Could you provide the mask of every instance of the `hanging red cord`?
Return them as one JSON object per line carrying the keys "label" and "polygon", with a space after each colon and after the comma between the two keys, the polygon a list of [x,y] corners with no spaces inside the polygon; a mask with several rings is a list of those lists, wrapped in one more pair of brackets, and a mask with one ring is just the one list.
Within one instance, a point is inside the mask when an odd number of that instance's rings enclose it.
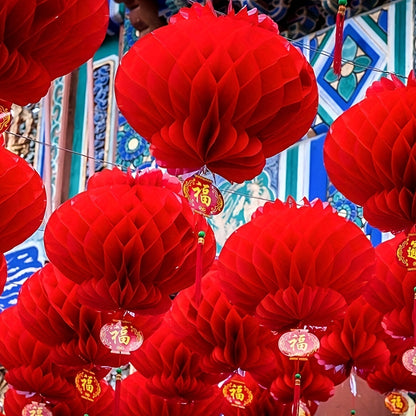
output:
{"label": "hanging red cord", "polygon": [[338,0],[338,10],[336,18],[336,28],[334,53],[333,64],[333,70],[335,74],[339,77],[341,76],[341,61],[342,57],[343,35],[343,31],[347,1],[348,0]]}
{"label": "hanging red cord", "polygon": [[114,402],[114,416],[119,416],[120,412],[120,396],[121,388],[122,372],[121,368],[117,368],[116,373],[115,391]]}
{"label": "hanging red cord", "polygon": [[205,235],[206,235],[204,231],[200,231],[198,234],[198,243],[196,255],[196,269],[195,292],[195,302],[199,305],[201,298],[201,284],[203,269],[203,249],[205,241]]}
{"label": "hanging red cord", "polygon": [[301,378],[301,374],[297,373],[296,372],[295,376],[294,392],[293,407],[293,411],[292,415],[294,416],[298,416],[299,412],[300,398],[300,392]]}

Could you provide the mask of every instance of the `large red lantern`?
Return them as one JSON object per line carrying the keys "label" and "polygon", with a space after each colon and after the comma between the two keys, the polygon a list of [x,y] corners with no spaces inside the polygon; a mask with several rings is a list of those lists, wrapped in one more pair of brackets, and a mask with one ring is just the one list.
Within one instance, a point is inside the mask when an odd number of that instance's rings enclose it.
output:
{"label": "large red lantern", "polygon": [[402,357],[404,352],[411,346],[412,342],[406,342],[406,340],[402,338],[397,338],[396,345],[392,347],[389,340],[385,340],[388,344],[391,354],[390,362],[386,365],[378,368],[374,371],[366,375],[366,381],[371,388],[383,394],[387,394],[393,391],[402,390],[411,392],[416,391],[416,377],[408,370],[403,366]]}
{"label": "large red lantern", "polygon": [[46,195],[42,180],[38,173],[22,158],[6,149],[4,146],[2,136],[0,136],[0,233],[2,237],[0,240],[0,252],[5,252],[26,240],[29,236],[33,234],[40,225],[42,221],[46,207]]}
{"label": "large red lantern", "polygon": [[330,178],[335,187],[353,202],[363,206],[365,217],[370,224],[384,231],[397,232],[410,229],[416,222],[416,196],[415,192],[416,160],[416,86],[415,73],[411,72],[406,86],[395,76],[391,81],[384,78],[369,89],[366,98],[346,111],[332,124],[324,145],[324,162]]}
{"label": "large red lantern", "polygon": [[194,3],[191,8],[183,9],[169,20],[169,24],[136,42],[123,58],[116,77],[116,96],[119,108],[134,129],[151,143],[151,151],[160,166],[184,171],[195,170],[205,167],[231,181],[242,182],[259,174],[264,167],[266,158],[278,153],[297,141],[307,132],[317,112],[317,87],[313,71],[302,54],[284,38],[279,35],[277,25],[268,17],[242,9],[239,13],[217,16],[210,6]]}
{"label": "large red lantern", "polygon": [[215,239],[211,229],[200,215],[193,213],[186,200],[175,191],[180,187],[178,180],[167,179],[160,171],[154,170],[135,177],[115,169],[96,174],[89,183],[87,190],[61,205],[52,215],[45,230],[45,249],[52,263],[67,277],[80,284],[79,295],[82,302],[96,309],[111,311],[117,310],[156,314],[166,311],[171,303],[170,295],[192,284],[195,280],[196,255],[198,231],[206,232],[203,269],[207,268],[215,257]]}
{"label": "large red lantern", "polygon": [[349,305],[344,319],[335,323],[321,339],[321,344],[319,350],[316,355],[320,364],[325,365],[326,368],[335,368],[339,371],[343,371],[348,376],[354,367],[357,374],[364,377],[379,368],[389,364],[390,353],[383,339],[385,334],[381,326],[381,314],[368,304],[360,297]]}
{"label": "large red lantern", "polygon": [[135,369],[146,378],[145,387],[150,393],[158,395],[168,400],[191,404],[194,401],[207,399],[213,395],[217,384],[224,378],[221,374],[211,375],[202,369],[202,365],[198,351],[188,348],[184,342],[178,337],[171,333],[169,328],[162,325],[156,333],[145,343],[141,349],[131,355],[131,362]]}
{"label": "large red lantern", "polygon": [[277,367],[277,374],[270,387],[270,391],[273,397],[283,403],[289,404],[295,401],[296,379],[292,376],[296,373],[301,373],[301,383],[299,387],[299,396],[302,400],[321,401],[327,401],[334,393],[334,385],[337,380],[330,371],[325,371],[324,367],[317,364],[316,360],[312,357],[306,361],[290,360],[279,351],[276,351]]}
{"label": "large red lantern", "polygon": [[[47,404],[47,409],[51,411],[54,416],[72,416],[75,414],[87,414],[90,416],[113,416],[113,406],[114,392],[113,388],[103,381],[99,382],[103,392],[93,403],[77,397],[72,399],[64,400]],[[5,395],[4,406],[5,410],[9,416],[22,416],[22,409],[36,401],[42,402],[42,397],[38,395],[28,397],[20,392],[17,392],[10,385]]]}
{"label": "large red lantern", "polygon": [[304,327],[305,325],[326,326],[333,320],[343,316],[347,303],[359,296],[374,268],[374,252],[370,242],[356,225],[342,218],[333,211],[331,207],[317,200],[314,204],[306,203],[298,207],[292,200],[285,203],[277,201],[267,204],[253,216],[252,220],[235,231],[226,242],[219,256],[219,265],[222,272],[219,276],[223,290],[230,301],[246,312],[254,315],[265,325],[273,330],[281,331]]}
{"label": "large red lantern", "polygon": [[189,403],[184,403],[177,400],[170,400],[149,392],[146,386],[146,378],[137,372],[124,379],[121,388],[121,395],[123,399],[120,404],[120,412],[121,416],[152,416],[156,415],[161,416],[217,416],[221,413],[222,407],[222,399],[220,391],[215,394],[215,389],[211,396],[203,400],[195,400]]}
{"label": "large red lantern", "polygon": [[200,363],[203,370],[216,374],[232,374],[239,369],[251,372],[254,377],[262,379],[268,376],[274,367],[274,359],[273,346],[276,342],[275,336],[268,329],[261,326],[256,318],[246,314],[230,303],[220,289],[218,278],[219,271],[210,271],[202,280],[202,298],[199,304],[194,297],[194,286],[180,292],[174,300],[171,310],[167,315],[167,321],[172,331],[182,338],[185,344],[201,355]]}
{"label": "large red lantern", "polygon": [[52,80],[68,73],[75,69],[92,57],[104,39],[108,24],[108,0],[69,0],[63,1],[47,0],[41,1],[29,0],[3,0],[0,5],[0,20],[2,24],[0,28],[0,91],[1,99],[10,101],[21,105],[25,105],[31,102],[36,102],[46,94]]}
{"label": "large red lantern", "polygon": [[[128,356],[112,354],[108,348],[100,342],[100,334],[103,326],[112,322],[112,318],[121,318],[115,314],[108,315],[80,304],[77,293],[80,286],[63,276],[52,264],[48,264],[32,275],[23,285],[18,298],[17,309],[24,325],[35,338],[53,347],[49,353],[55,362],[64,367],[69,365],[77,371],[85,369],[92,369],[102,376],[108,373],[108,367],[117,367],[128,362]],[[161,318],[142,316],[133,317],[129,315],[124,320],[130,319],[130,324],[139,327],[147,338],[159,325]],[[99,369],[104,366],[104,370]]]}
{"label": "large red lantern", "polygon": [[71,384],[70,379],[73,373],[67,368],[58,367],[51,357],[52,348],[38,341],[23,326],[20,320],[15,306],[7,309],[0,314],[0,329],[3,335],[0,342],[0,360],[7,369],[6,377],[6,381],[13,386],[17,390],[33,395],[38,394],[42,396],[45,400],[57,401],[58,400],[69,400],[75,395],[75,391]]}
{"label": "large red lantern", "polygon": [[395,237],[380,244],[375,249],[376,259],[374,276],[370,279],[369,284],[365,292],[365,296],[368,302],[375,308],[382,313],[382,317],[383,325],[387,333],[395,337],[402,337],[409,338],[414,336],[415,328],[413,321],[414,295],[414,288],[416,285],[416,277],[415,273],[406,269],[398,260],[396,254],[398,245],[405,239],[405,233],[400,233]]}

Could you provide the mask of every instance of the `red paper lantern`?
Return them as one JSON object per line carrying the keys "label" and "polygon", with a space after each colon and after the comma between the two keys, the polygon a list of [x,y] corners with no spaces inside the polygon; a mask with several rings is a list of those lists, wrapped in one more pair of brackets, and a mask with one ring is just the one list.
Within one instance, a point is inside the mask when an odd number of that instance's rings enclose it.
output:
{"label": "red paper lantern", "polygon": [[336,379],[330,371],[326,371],[323,366],[318,365],[316,360],[313,356],[306,361],[290,360],[279,351],[276,351],[277,367],[277,374],[270,387],[270,391],[273,397],[283,403],[291,404],[294,400],[295,380],[293,376],[297,372],[301,374],[300,397],[303,400],[320,401],[318,402],[327,401],[334,393],[334,383]]}
{"label": "red paper lantern", "polygon": [[402,242],[405,237],[403,232],[393,238],[382,243],[375,248],[376,259],[375,268],[375,272],[365,292],[365,296],[368,302],[375,308],[383,314],[383,326],[387,333],[396,337],[413,337],[414,333],[414,326],[412,317],[414,302],[414,288],[416,285],[416,276],[414,272],[408,271],[404,265],[400,264],[396,255],[398,245]]}
{"label": "red paper lantern", "polygon": [[138,371],[124,379],[121,385],[121,396],[123,399],[120,404],[120,415],[125,416],[217,416],[221,413],[222,405],[222,398],[219,389],[215,394],[215,389],[211,396],[203,400],[195,400],[189,403],[185,403],[173,400],[168,400],[155,394],[150,393],[146,387],[146,380]]}
{"label": "red paper lantern", "polygon": [[416,377],[409,372],[403,365],[400,360],[391,362],[388,366],[383,367],[369,374],[366,378],[368,385],[373,389],[383,394],[386,394],[394,390],[415,391],[416,387]]}
{"label": "red paper lantern", "polygon": [[7,0],[0,3],[0,19],[2,23],[0,30],[0,84],[1,98],[22,105],[37,101],[46,94],[52,80],[72,71],[91,58],[104,39],[108,24],[108,0],[68,0],[64,1],[46,0],[40,2],[33,0]]}
{"label": "red paper lantern", "polygon": [[354,366],[359,375],[364,377],[369,373],[389,364],[390,353],[384,341],[385,334],[381,326],[381,314],[368,304],[361,297],[350,304],[343,320],[335,323],[321,339],[321,345],[316,355],[319,363],[323,365],[327,368],[335,368],[342,371],[348,376]]}
{"label": "red paper lantern", "polygon": [[[90,416],[113,416],[113,408],[114,392],[113,388],[103,381],[100,381],[100,385],[102,389],[102,393],[100,395],[93,403],[80,398],[78,395],[71,399],[64,399],[58,402],[48,403],[47,406],[51,411],[54,416],[72,416],[75,414],[87,414]],[[22,416],[22,409],[28,404],[30,404],[34,401],[41,401],[42,397],[38,395],[27,397],[24,394],[16,392],[10,385],[5,395],[4,407],[8,416]]]}
{"label": "red paper lantern", "polygon": [[[42,342],[52,346],[65,342],[69,342],[74,338],[75,332],[71,324],[64,315],[63,309],[67,314],[70,309],[71,303],[76,297],[78,286],[59,272],[53,265],[49,263],[29,277],[23,284],[20,290],[16,307],[22,322],[25,327],[34,337]],[[77,303],[78,308],[81,306]]]}
{"label": "red paper lantern", "polygon": [[8,308],[0,314],[0,331],[3,334],[0,341],[0,360],[7,370],[8,370],[5,377],[7,382],[13,386],[17,390],[31,394],[38,394],[43,396],[45,400],[49,400],[54,401],[64,399],[69,400],[74,396],[75,391],[69,380],[72,376],[72,372],[66,368],[58,367],[52,358],[52,349],[34,338],[23,326],[20,320],[15,306]]}
{"label": "red paper lantern", "polygon": [[267,377],[274,367],[274,354],[272,349],[276,341],[275,336],[267,329],[261,326],[256,318],[247,315],[231,304],[220,290],[218,279],[218,272],[214,270],[208,273],[202,280],[202,298],[199,304],[194,299],[194,287],[181,291],[174,300],[170,311],[167,316],[167,321],[171,330],[178,336],[194,351],[198,351],[201,356],[200,363],[203,370],[216,374],[232,374],[239,369],[252,372],[253,377],[261,379]]}
{"label": "red paper lantern", "polygon": [[371,225],[385,231],[397,232],[410,229],[416,222],[416,203],[414,181],[416,173],[416,88],[415,73],[411,72],[406,86],[394,76],[391,81],[384,78],[369,89],[366,98],[346,111],[332,124],[324,145],[324,162],[330,178],[336,188],[352,201],[363,206],[365,217]]}
{"label": "red paper lantern", "polygon": [[[118,315],[102,313],[80,304],[77,292],[80,286],[65,277],[51,264],[47,264],[24,282],[18,298],[17,307],[23,322],[34,337],[54,347],[50,354],[55,362],[63,366],[70,364],[76,370],[94,368],[100,377],[109,372],[105,369],[100,371],[99,367],[117,366],[128,363],[128,356],[115,356],[100,340],[100,331],[104,325],[111,322],[112,318],[121,319]],[[160,324],[161,317],[138,316],[134,317],[127,315],[124,320],[129,319],[130,324],[141,329],[145,337],[149,337]]]}
{"label": "red paper lantern", "polygon": [[301,53],[284,38],[279,35],[277,25],[268,17],[243,9],[238,13],[219,16],[208,6],[195,3],[191,8],[183,9],[169,20],[169,25],[152,31],[152,36],[144,37],[134,44],[122,60],[116,76],[116,96],[119,108],[134,129],[151,143],[150,149],[160,166],[176,170],[198,170],[204,166],[231,181],[240,182],[254,177],[262,171],[266,158],[275,155],[300,139],[308,130],[316,114],[318,94],[313,70]]}
{"label": "red paper lantern", "polygon": [[347,303],[359,296],[373,270],[374,264],[374,252],[370,242],[356,225],[342,218],[333,211],[331,207],[319,201],[299,207],[292,200],[285,203],[278,201],[267,204],[253,216],[252,220],[235,231],[226,242],[219,256],[219,265],[222,272],[219,276],[222,288],[229,300],[247,313],[256,315],[260,322],[273,330],[281,331],[304,327],[305,325],[326,326],[334,319],[342,317]]}
{"label": "red paper lantern", "polygon": [[[22,158],[7,150],[4,146],[0,144],[0,233],[2,237],[0,243],[0,252],[6,252],[22,242],[35,232],[42,222],[46,206],[46,195],[42,180],[38,173]],[[2,138],[0,134],[0,142]]]}
{"label": "red paper lantern", "polygon": [[206,233],[204,249],[204,271],[215,257],[215,240],[212,230],[198,214],[194,214],[185,199],[172,190],[172,186],[180,186],[179,181],[172,185],[172,179],[167,179],[157,170],[134,177],[115,169],[110,172],[97,173],[90,183],[87,190],[61,205],[52,215],[45,230],[45,249],[52,263],[67,277],[80,284],[79,295],[82,302],[94,308],[111,311],[118,310],[157,314],[166,311],[172,303],[169,295],[191,285],[195,280],[196,250],[199,230]]}
{"label": "red paper lantern", "polygon": [[196,400],[203,400],[209,398],[214,394],[215,384],[219,383],[224,377],[220,374],[210,375],[201,367],[200,356],[198,352],[187,347],[183,341],[175,335],[171,334],[169,328],[162,326],[150,339],[146,341],[142,348],[131,355],[131,362],[138,372],[142,374],[146,378],[145,387],[150,393],[158,395],[172,401],[176,401],[189,404]]}

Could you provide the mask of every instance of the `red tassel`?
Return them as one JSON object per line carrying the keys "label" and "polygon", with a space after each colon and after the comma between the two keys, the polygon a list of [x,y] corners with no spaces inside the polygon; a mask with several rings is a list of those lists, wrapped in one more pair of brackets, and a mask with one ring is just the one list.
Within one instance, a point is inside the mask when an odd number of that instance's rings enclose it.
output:
{"label": "red tassel", "polygon": [[335,42],[333,64],[333,70],[335,74],[339,77],[341,76],[341,61],[342,57],[343,35],[343,31],[347,1],[348,0],[338,0],[338,10],[336,18],[336,27]]}
{"label": "red tassel", "polygon": [[300,396],[301,374],[297,373],[296,372],[295,377],[294,392],[293,407],[293,411],[292,416],[298,416],[299,412],[300,398]]}
{"label": "red tassel", "polygon": [[414,300],[413,304],[412,321],[413,319],[414,338],[413,343],[414,341],[414,345],[416,348],[416,287],[414,287]]}
{"label": "red tassel", "polygon": [[203,266],[203,248],[205,240],[205,232],[201,230],[198,234],[198,244],[196,254],[196,269],[195,292],[195,301],[198,306],[201,300],[201,285]]}
{"label": "red tassel", "polygon": [[232,0],[229,0],[227,11],[227,14],[230,15],[232,13],[233,9],[233,5]]}
{"label": "red tassel", "polygon": [[116,371],[115,393],[114,400],[114,416],[119,416],[120,412],[120,397],[121,389],[122,371],[119,367]]}

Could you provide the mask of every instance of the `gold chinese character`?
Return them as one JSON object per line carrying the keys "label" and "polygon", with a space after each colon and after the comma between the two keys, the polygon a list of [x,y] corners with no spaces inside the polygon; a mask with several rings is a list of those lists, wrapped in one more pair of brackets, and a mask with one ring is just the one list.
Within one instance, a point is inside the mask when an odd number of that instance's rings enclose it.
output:
{"label": "gold chinese character", "polygon": [[94,389],[93,384],[92,376],[85,376],[87,377],[83,377],[81,380],[82,389],[87,392],[92,393]]}
{"label": "gold chinese character", "polygon": [[233,399],[242,402],[244,401],[244,396],[243,387],[244,386],[233,383],[230,387],[229,389],[230,395]]}
{"label": "gold chinese character", "polygon": [[124,343],[122,344],[128,345],[130,342],[131,338],[128,334],[128,327],[126,326],[122,326],[120,333],[120,335],[118,339],[119,341],[119,343]]}
{"label": "gold chinese character", "polygon": [[400,409],[402,409],[404,405],[403,401],[402,401],[400,396],[396,395],[395,396],[391,398],[391,402],[395,408]]}
{"label": "gold chinese character", "polygon": [[202,183],[199,180],[192,189],[193,193],[194,191],[194,196],[197,202],[199,200],[199,196],[202,190],[201,185],[202,187]]}
{"label": "gold chinese character", "polygon": [[410,246],[407,251],[408,255],[408,257],[413,259],[416,260],[416,241],[412,240],[414,241],[411,241]]}
{"label": "gold chinese character", "polygon": [[29,416],[43,415],[43,411],[42,408],[36,408],[38,409],[33,409],[29,411]]}
{"label": "gold chinese character", "polygon": [[203,186],[201,198],[201,202],[208,207],[209,206],[211,205],[212,200],[210,196],[209,195],[209,186],[208,184],[204,184]]}
{"label": "gold chinese character", "polygon": [[116,329],[110,332],[111,338],[113,340],[114,344],[118,345],[120,343],[127,345],[130,343],[131,338],[128,334],[128,331],[127,326],[122,326],[120,331],[116,330]]}
{"label": "gold chinese character", "polygon": [[294,334],[292,339],[289,342],[289,344],[293,351],[296,347],[296,350],[305,352],[307,349],[308,344],[305,341],[305,335],[303,334],[298,335]]}

